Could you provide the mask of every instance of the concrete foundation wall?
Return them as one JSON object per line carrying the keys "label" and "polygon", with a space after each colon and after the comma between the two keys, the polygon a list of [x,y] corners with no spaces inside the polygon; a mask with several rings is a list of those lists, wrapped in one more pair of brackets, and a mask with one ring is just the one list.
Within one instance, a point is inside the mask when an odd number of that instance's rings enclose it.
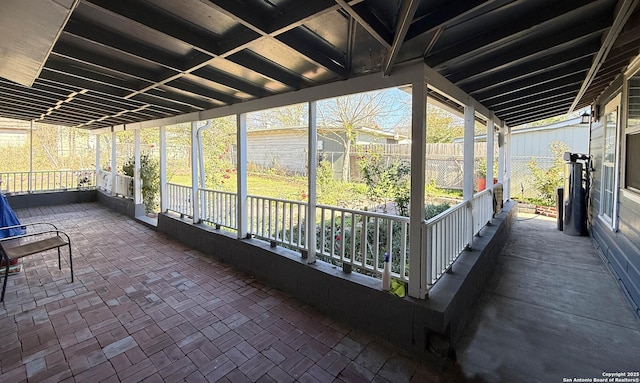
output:
{"label": "concrete foundation wall", "polygon": [[314,264],[307,264],[299,253],[278,247],[272,249],[267,242],[254,239],[237,240],[233,234],[171,215],[159,214],[157,229],[208,255],[214,256],[294,296],[339,320],[389,341],[416,355],[431,356],[428,350],[428,338],[432,332],[446,336],[454,346],[460,338],[466,325],[473,316],[473,304],[479,296],[485,283],[491,275],[495,264],[508,238],[512,222],[518,212],[513,203],[508,203],[500,214],[493,220],[493,225],[484,228],[479,237],[475,237],[472,250],[463,252],[454,265],[451,273],[445,275],[431,291],[429,300],[419,300],[408,297],[400,298],[381,290],[379,280],[355,273],[344,273],[342,269],[319,260]]}
{"label": "concrete foundation wall", "polygon": [[144,204],[134,204],[133,200],[121,197],[116,196],[112,196],[101,191],[96,191],[96,201],[104,206],[109,208],[114,211],[129,217],[134,218],[140,215],[144,215]]}
{"label": "concrete foundation wall", "polygon": [[97,199],[97,190],[75,190],[73,191],[57,191],[53,192],[7,195],[6,198],[12,209],[17,209],[33,207],[59,205],[66,204],[95,202]]}

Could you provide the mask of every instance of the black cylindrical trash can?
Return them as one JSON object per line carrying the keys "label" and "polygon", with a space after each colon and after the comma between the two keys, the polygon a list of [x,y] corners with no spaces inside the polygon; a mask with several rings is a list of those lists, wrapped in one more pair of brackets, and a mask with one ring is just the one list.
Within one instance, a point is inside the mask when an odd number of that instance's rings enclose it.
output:
{"label": "black cylindrical trash can", "polygon": [[557,228],[559,231],[563,231],[563,216],[564,194],[564,188],[559,186],[556,190],[556,204],[557,224]]}

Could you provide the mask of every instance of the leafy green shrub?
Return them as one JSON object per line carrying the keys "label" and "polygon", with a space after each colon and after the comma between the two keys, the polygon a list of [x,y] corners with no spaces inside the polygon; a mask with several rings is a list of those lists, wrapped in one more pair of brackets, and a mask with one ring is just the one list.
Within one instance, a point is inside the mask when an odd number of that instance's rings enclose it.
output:
{"label": "leafy green shrub", "polygon": [[566,144],[560,141],[554,141],[549,146],[554,158],[552,166],[548,169],[540,167],[534,157],[529,161],[528,166],[533,176],[534,180],[533,185],[536,189],[538,193],[538,199],[541,205],[548,206],[555,206],[556,189],[564,184],[564,166],[563,153],[570,149]]}
{"label": "leafy green shrub", "polygon": [[405,160],[396,159],[392,161],[388,158],[384,158],[380,150],[369,150],[359,156],[359,164],[362,176],[367,186],[367,195],[371,201],[384,204],[388,200],[393,200],[399,215],[408,216],[408,208],[410,200],[410,164]]}
{"label": "leafy green shrub", "polygon": [[[157,211],[159,207],[159,192],[160,188],[159,179],[159,162],[146,154],[140,156],[140,168],[141,190],[143,202],[145,206],[145,213],[151,213]],[[124,174],[131,177],[134,177],[135,158],[131,157],[123,166],[122,169]]]}
{"label": "leafy green shrub", "polygon": [[427,220],[434,217],[447,210],[451,207],[449,204],[445,203],[440,203],[442,204],[433,205],[435,204],[430,204],[426,205],[425,210],[425,219]]}

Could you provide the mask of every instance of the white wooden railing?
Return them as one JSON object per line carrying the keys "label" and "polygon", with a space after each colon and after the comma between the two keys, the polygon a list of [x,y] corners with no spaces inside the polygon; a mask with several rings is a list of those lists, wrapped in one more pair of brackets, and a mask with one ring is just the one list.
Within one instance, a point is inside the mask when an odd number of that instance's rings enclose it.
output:
{"label": "white wooden railing", "polygon": [[381,274],[384,264],[384,255],[388,252],[390,256],[391,270],[392,276],[403,281],[408,281],[408,236],[409,218],[400,216],[356,210],[346,209],[332,206],[318,205],[319,220],[316,251],[323,256],[348,264],[364,273],[376,275]]}
{"label": "white wooden railing", "polygon": [[133,177],[120,174],[116,174],[114,179],[110,171],[99,170],[96,175],[96,187],[114,195],[118,195],[127,198],[133,198]]}
{"label": "white wooden railing", "polygon": [[128,198],[133,198],[133,177],[128,176],[119,174],[116,174],[115,179],[115,190],[113,190],[114,194],[122,196]]}
{"label": "white wooden railing", "polygon": [[287,245],[294,248],[301,249],[306,249],[305,241],[304,228],[303,228],[306,216],[307,205],[305,202],[280,199],[251,195],[247,197],[248,207],[248,233],[260,239]]}
{"label": "white wooden railing", "polygon": [[493,195],[491,190],[487,189],[474,195],[472,201],[459,204],[424,222],[422,227],[423,243],[425,248],[423,254],[424,258],[423,279],[428,284],[424,288],[423,294],[427,292],[445,273],[451,269],[455,261],[464,250],[471,247],[473,236],[479,234],[480,230],[492,221],[493,213]]}
{"label": "white wooden railing", "polygon": [[96,174],[96,187],[99,189],[106,191],[111,192],[111,186],[112,182],[111,171],[99,170]]}
{"label": "white wooden railing", "polygon": [[96,176],[94,170],[54,170],[56,171],[14,172],[6,172],[0,173],[0,191],[4,193],[18,194],[23,193],[43,192],[82,189],[95,187],[96,183]]}
{"label": "white wooden railing", "polygon": [[470,215],[471,206],[470,202],[463,202],[424,222],[421,230],[423,237],[425,265],[422,271],[425,275],[424,279],[429,286],[435,284],[445,272],[449,270],[462,251],[469,245],[471,221],[472,216]]}
{"label": "white wooden railing", "polygon": [[191,186],[180,185],[171,183],[167,183],[165,186],[166,194],[165,192],[166,200],[166,209],[180,214],[182,216],[193,217],[193,190]]}
{"label": "white wooden railing", "polygon": [[491,189],[487,189],[474,195],[472,200],[473,212],[473,235],[478,234],[482,228],[486,226],[490,222],[493,217],[493,195]]}
{"label": "white wooden railing", "polygon": [[225,227],[233,230],[237,230],[237,193],[219,191],[208,189],[199,189],[200,196],[204,206],[201,206],[201,217],[203,221],[216,226],[216,228]]}
{"label": "white wooden railing", "polygon": [[[351,266],[354,271],[376,276],[382,273],[384,254],[389,252],[392,268],[392,277],[409,283],[409,218],[400,216],[321,205],[316,206],[316,254],[328,260],[334,260]],[[475,195],[472,200],[460,203],[435,217],[423,222],[421,231],[424,248],[415,254],[423,257],[422,279],[427,283],[423,291],[424,295],[448,271],[465,248],[469,248],[475,235],[492,219],[493,211],[492,190],[486,190]],[[307,250],[305,235],[306,202],[249,195],[247,199],[247,233],[257,238],[296,249]],[[199,189],[202,204],[200,210],[203,221],[217,226],[237,230],[237,194],[206,189]],[[192,187],[167,184],[168,209],[186,216],[193,216]]]}

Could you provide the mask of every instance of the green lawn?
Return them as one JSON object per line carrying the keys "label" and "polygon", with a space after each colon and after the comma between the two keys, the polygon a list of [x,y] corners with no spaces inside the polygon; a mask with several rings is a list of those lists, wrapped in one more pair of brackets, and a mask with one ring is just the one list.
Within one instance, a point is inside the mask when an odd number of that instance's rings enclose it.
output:
{"label": "green lawn", "polygon": [[[307,199],[307,181],[305,177],[293,176],[269,175],[250,173],[247,182],[248,194],[282,199],[302,201]],[[318,203],[322,204],[360,209],[371,204],[366,199],[366,187],[364,183],[344,183],[336,181],[324,189],[324,193],[319,191]],[[442,197],[455,199],[461,196],[460,191],[449,191],[436,188],[432,183],[425,188],[428,199]],[[174,175],[169,178],[170,183],[191,186],[191,177],[187,175]],[[236,173],[228,173],[231,177],[225,180],[223,191],[235,192],[237,180]],[[321,190],[320,184],[317,189]]]}
{"label": "green lawn", "polygon": [[[307,185],[306,178],[298,177],[287,177],[259,175],[250,174],[247,181],[248,194],[255,195],[266,196],[284,199],[301,199],[303,191],[306,193]],[[223,189],[225,191],[235,192],[237,189],[237,180],[236,173],[230,173],[230,178],[226,179]],[[185,176],[175,175],[167,182],[189,186],[191,185],[191,176]]]}

